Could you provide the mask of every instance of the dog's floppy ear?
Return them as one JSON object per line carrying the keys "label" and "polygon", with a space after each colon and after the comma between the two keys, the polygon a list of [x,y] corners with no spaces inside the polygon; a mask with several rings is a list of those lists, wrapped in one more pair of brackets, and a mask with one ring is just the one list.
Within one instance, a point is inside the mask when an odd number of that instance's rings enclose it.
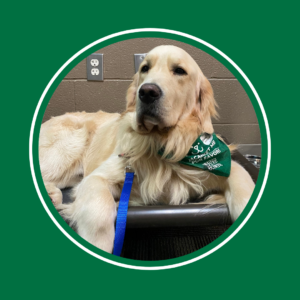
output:
{"label": "dog's floppy ear", "polygon": [[207,79],[207,78],[203,76],[200,83],[199,103],[198,106],[198,114],[202,127],[202,131],[207,133],[212,134],[214,131],[211,119],[212,117],[217,118],[218,118],[218,114],[216,110],[217,104],[214,98],[214,96],[212,88],[210,83]]}
{"label": "dog's floppy ear", "polygon": [[139,75],[140,74],[136,73],[133,78],[133,82],[130,85],[127,91],[126,98],[127,103],[126,105],[126,109],[129,110],[134,110],[136,105],[136,94],[138,86],[138,83]]}

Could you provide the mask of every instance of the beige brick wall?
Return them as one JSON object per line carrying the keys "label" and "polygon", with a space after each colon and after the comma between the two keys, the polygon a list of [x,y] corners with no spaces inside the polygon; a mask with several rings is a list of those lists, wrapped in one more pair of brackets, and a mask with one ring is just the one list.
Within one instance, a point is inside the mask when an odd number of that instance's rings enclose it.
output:
{"label": "beige brick wall", "polygon": [[84,60],[71,70],[58,87],[51,99],[46,110],[43,121],[47,121],[50,117],[60,115],[66,112],[81,111],[94,112],[100,109],[109,112],[122,112],[125,107],[125,94],[128,87],[134,74],[134,53],[146,53],[156,46],[165,44],[178,46],[186,50],[195,60],[211,83],[219,106],[220,120],[213,120],[215,132],[224,135],[229,140],[236,143],[245,144],[260,144],[260,132],[256,116],[250,100],[241,85],[231,73],[224,66],[211,56],[197,48],[183,43],[171,40],[155,38],[140,38],[121,42],[108,46],[97,51],[99,53],[103,53],[104,67],[104,82],[98,82],[87,81],[86,66],[86,60]]}

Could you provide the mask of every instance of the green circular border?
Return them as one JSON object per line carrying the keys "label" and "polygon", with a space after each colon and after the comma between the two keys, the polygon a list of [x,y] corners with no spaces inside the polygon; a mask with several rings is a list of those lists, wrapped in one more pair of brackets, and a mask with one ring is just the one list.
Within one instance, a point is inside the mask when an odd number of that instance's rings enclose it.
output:
{"label": "green circular border", "polygon": [[[263,182],[267,164],[268,145],[267,140],[267,133],[262,112],[256,98],[248,84],[241,74],[223,57],[212,49],[201,43],[190,39],[186,37],[175,34],[163,32],[142,32],[128,33],[114,37],[96,44],[79,55],[64,68],[54,81],[46,94],[38,112],[34,129],[33,136],[32,152],[33,162],[36,179],[42,195],[47,206],[51,213],[64,230],[73,238],[83,246],[96,254],[113,261],[130,266],[143,267],[152,267],[169,266],[191,260],[213,249],[233,233],[244,220],[252,208],[259,193]],[[252,103],[259,123],[262,145],[262,160],[258,179],[253,193],[246,207],[240,216],[224,234],[208,245],[192,253],[178,258],[156,261],[141,261],[118,257],[103,251],[87,242],[71,229],[64,221],[54,207],[48,195],[44,186],[39,165],[38,152],[38,142],[40,129],[44,113],[53,93],[64,77],[82,60],[99,49],[99,44],[102,48],[121,41],[135,38],[161,38],[175,40],[189,44],[204,51],[212,56],[225,66],[236,78],[243,87]]]}

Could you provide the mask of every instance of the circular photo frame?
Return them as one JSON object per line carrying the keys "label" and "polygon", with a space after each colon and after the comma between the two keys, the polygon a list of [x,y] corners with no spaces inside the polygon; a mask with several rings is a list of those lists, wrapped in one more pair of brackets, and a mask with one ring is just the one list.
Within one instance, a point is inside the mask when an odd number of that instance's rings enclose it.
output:
{"label": "circular photo frame", "polygon": [[[181,266],[186,265],[199,260],[211,254],[219,249],[228,242],[240,231],[251,216],[256,208],[262,196],[268,177],[270,167],[271,155],[271,144],[269,127],[267,117],[262,103],[253,85],[243,71],[227,56],[220,50],[206,42],[194,36],[184,33],[172,30],[152,28],[144,28],[119,32],[102,38],[85,47],[70,58],[55,74],[46,87],[37,105],[33,118],[30,133],[29,147],[30,163],[31,172],[36,190],[42,204],[49,216],[62,233],[76,245],[89,254],[101,260],[111,264],[126,268],[144,270],[159,270],[175,268]],[[177,258],[159,261],[141,261],[121,258],[105,252],[97,248],[86,241],[74,232],[62,219],[52,204],[45,189],[42,178],[39,166],[38,153],[38,142],[40,129],[44,113],[48,103],[53,93],[66,74],[83,59],[95,51],[99,49],[117,42],[137,38],[147,38],[145,37],[158,38],[165,38],[180,41],[189,44],[202,50],[214,57],[228,69],[236,78],[243,87],[251,101],[258,120],[262,144],[262,157],[259,175],[255,189],[248,204],[240,216],[225,233],[208,245],[190,254]]]}

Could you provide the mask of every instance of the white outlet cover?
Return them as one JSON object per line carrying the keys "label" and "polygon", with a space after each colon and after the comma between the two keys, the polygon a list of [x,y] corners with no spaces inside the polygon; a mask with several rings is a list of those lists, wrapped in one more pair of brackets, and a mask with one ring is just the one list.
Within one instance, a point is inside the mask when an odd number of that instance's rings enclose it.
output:
{"label": "white outlet cover", "polygon": [[99,60],[97,59],[92,59],[91,61],[91,65],[94,66],[94,67],[99,65]]}
{"label": "white outlet cover", "polygon": [[93,75],[97,75],[95,76],[99,75],[99,69],[95,68],[94,67],[91,71],[92,76]]}

